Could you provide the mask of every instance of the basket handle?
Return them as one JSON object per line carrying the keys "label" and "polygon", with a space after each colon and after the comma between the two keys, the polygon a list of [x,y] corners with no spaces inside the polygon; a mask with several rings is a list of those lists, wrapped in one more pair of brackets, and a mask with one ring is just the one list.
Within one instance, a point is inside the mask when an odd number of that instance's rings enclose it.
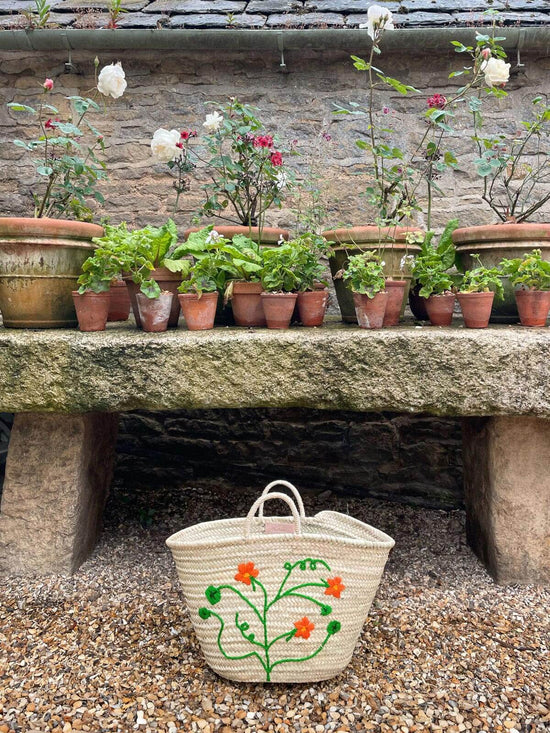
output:
{"label": "basket handle", "polygon": [[251,507],[245,521],[245,530],[244,534],[246,540],[250,539],[250,531],[253,518],[266,501],[273,499],[280,499],[289,505],[294,521],[294,534],[301,537],[302,531],[302,524],[300,515],[293,499],[286,494],[279,492],[272,492],[270,493],[261,495],[254,503]]}
{"label": "basket handle", "polygon": [[[286,480],[274,480],[266,486],[261,495],[264,496],[271,492],[272,488],[278,485],[283,485],[291,491],[294,497],[301,518],[305,518],[305,510],[301,495],[295,486]],[[259,511],[259,517],[263,519],[263,504]]]}

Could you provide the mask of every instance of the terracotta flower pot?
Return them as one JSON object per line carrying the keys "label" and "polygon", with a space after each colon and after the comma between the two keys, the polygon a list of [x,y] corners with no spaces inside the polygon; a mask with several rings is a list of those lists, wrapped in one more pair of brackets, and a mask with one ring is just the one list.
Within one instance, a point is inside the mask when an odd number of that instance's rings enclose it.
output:
{"label": "terracotta flower pot", "polygon": [[261,296],[263,288],[260,282],[255,282],[235,281],[233,288],[233,292],[231,301],[234,319],[237,326],[266,326],[266,320],[262,304]]}
{"label": "terracotta flower pot", "polygon": [[[165,267],[154,269],[151,273],[150,277],[157,282],[161,290],[171,292],[174,296],[172,303],[170,316],[168,324],[169,327],[176,327],[178,323],[180,311],[180,304],[177,297],[178,293],[178,288],[181,282],[181,273],[173,273]],[[137,327],[142,328],[141,319],[137,302],[136,297],[140,290],[140,285],[133,282],[131,276],[124,276],[123,279],[127,286]]]}
{"label": "terracotta flower pot", "polygon": [[208,330],[213,328],[218,300],[218,292],[204,292],[200,297],[195,293],[179,293],[178,296],[182,311],[188,330]]}
{"label": "terracotta flower pot", "polygon": [[387,291],[383,291],[376,294],[373,298],[369,298],[366,294],[353,293],[357,322],[361,328],[370,329],[382,328],[388,297]]}
{"label": "terracotta flower pot", "polygon": [[488,327],[494,296],[494,292],[478,292],[462,293],[458,292],[457,296],[462,312],[464,321],[464,325],[468,328],[484,328]]}
{"label": "terracotta flower pot", "polygon": [[93,224],[65,220],[41,218],[0,218],[0,308],[2,312],[4,326],[15,328],[56,328],[77,327],[77,320],[72,292],[78,288],[77,281],[84,261],[93,254],[95,247],[91,240],[104,234],[103,228]]}
{"label": "terracotta flower pot", "polygon": [[142,327],[145,332],[162,332],[167,330],[172,307],[173,293],[168,291],[162,291],[159,297],[155,298],[149,298],[143,293],[137,293],[136,299]]}
{"label": "terracotta flower pot", "polygon": [[128,319],[131,308],[131,303],[129,293],[126,284],[123,280],[120,280],[110,286],[110,306],[107,321],[109,322],[120,321],[125,321]]}
{"label": "terracotta flower pot", "polygon": [[110,295],[109,291],[99,293],[95,293],[90,291],[80,295],[77,291],[72,291],[72,298],[75,306],[78,322],[79,329],[86,332],[101,331],[105,331],[110,304]]}
{"label": "terracotta flower pot", "polygon": [[261,300],[268,328],[273,329],[289,329],[292,314],[297,300],[297,293],[269,293],[263,292],[261,295]]}
{"label": "terracotta flower pot", "polygon": [[388,296],[383,324],[384,327],[393,326],[398,326],[401,314],[407,286],[407,281],[403,280],[393,280],[387,279],[385,285]]}
{"label": "terracotta flower pot", "polygon": [[[534,248],[540,249],[544,260],[550,260],[550,223],[506,223],[468,227],[456,229],[452,235],[457,251],[457,258],[465,270],[477,266],[472,255],[478,254],[484,266],[490,267],[497,266],[503,258],[519,258]],[[496,301],[493,305],[490,321],[497,323],[517,323],[519,319],[514,290],[507,277],[502,280],[504,288],[504,299]]]}
{"label": "terracotta flower pot", "polygon": [[437,295],[431,295],[426,300],[426,308],[430,322],[433,326],[450,326],[452,322],[453,313],[455,301],[455,294],[450,292]]}
{"label": "terracotta flower pot", "polygon": [[545,326],[550,308],[550,291],[524,290],[516,290],[515,295],[521,324],[524,326],[535,327],[540,327]]}
{"label": "terracotta flower pot", "polygon": [[[260,231],[258,227],[252,227],[236,225],[218,225],[214,225],[214,230],[226,238],[229,239],[238,234],[246,236],[262,245],[276,245],[281,238],[288,240],[290,235],[288,230],[275,227],[264,227],[261,231],[261,241],[260,238]],[[193,227],[186,230],[183,235],[185,240],[188,238],[189,234],[200,230],[200,227]]]}
{"label": "terracotta flower pot", "polygon": [[[420,246],[406,243],[406,236],[411,233],[424,233],[416,227],[394,227],[359,226],[359,227],[335,229],[323,232],[323,236],[328,240],[334,242],[333,254],[329,259],[330,268],[333,276],[347,264],[350,255],[369,250],[374,250],[380,254],[384,263],[384,272],[386,276],[398,279],[404,279],[406,283],[401,311],[402,313],[406,305],[410,283],[412,278],[412,268],[409,266],[402,270],[401,263],[404,256],[418,254],[421,250]],[[334,284],[335,290],[343,321],[356,323],[355,307],[352,292],[342,279],[335,279]]]}
{"label": "terracotta flower pot", "polygon": [[312,290],[298,293],[297,304],[299,319],[302,324],[307,327],[313,327],[322,326],[324,319],[328,303],[328,288]]}

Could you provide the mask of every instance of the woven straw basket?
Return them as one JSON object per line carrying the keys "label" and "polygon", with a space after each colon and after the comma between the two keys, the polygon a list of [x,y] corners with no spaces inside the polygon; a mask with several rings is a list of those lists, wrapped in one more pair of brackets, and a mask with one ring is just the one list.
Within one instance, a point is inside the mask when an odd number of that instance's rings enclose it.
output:
{"label": "woven straw basket", "polygon": [[[172,552],[196,633],[209,666],[222,676],[235,681],[310,682],[327,679],[341,672],[349,663],[381,578],[389,552],[395,543],[388,535],[351,517],[332,511],[323,511],[312,517],[306,517],[299,492],[288,482],[276,481],[268,485],[245,517],[200,523],[168,537],[167,544]],[[291,509],[292,517],[263,517],[263,503],[276,498],[285,501]],[[286,494],[271,491],[278,483],[286,486],[294,494],[294,500]]]}

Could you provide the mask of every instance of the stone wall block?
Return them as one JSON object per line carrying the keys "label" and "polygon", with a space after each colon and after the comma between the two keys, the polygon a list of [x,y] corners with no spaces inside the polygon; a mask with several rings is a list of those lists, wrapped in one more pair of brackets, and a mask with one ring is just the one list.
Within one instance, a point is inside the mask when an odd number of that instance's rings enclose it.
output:
{"label": "stone wall block", "polygon": [[19,413],[15,418],[10,441],[0,512],[0,571],[17,574],[71,573],[89,556],[99,535],[104,504],[111,479],[118,422],[118,414],[96,413],[74,415]]}

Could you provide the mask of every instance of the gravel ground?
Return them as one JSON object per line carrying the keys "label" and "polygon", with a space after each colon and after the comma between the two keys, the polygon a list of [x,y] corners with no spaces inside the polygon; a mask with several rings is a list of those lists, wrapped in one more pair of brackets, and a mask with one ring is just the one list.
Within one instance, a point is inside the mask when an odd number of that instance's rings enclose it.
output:
{"label": "gravel ground", "polygon": [[388,532],[397,542],[351,665],[338,678],[313,685],[236,685],[219,678],[205,666],[182,599],[171,557],[163,542],[170,533],[199,520],[245,513],[258,491],[220,492],[206,487],[136,494],[119,487],[112,492],[107,509],[105,534],[92,558],[71,578],[57,576],[38,579],[5,578],[0,580],[0,731],[74,731],[294,731],[318,733],[325,731],[503,731],[536,733],[550,732],[550,591],[532,587],[496,587],[465,544],[463,513],[435,511],[355,498],[305,494],[307,513],[335,506]]}

